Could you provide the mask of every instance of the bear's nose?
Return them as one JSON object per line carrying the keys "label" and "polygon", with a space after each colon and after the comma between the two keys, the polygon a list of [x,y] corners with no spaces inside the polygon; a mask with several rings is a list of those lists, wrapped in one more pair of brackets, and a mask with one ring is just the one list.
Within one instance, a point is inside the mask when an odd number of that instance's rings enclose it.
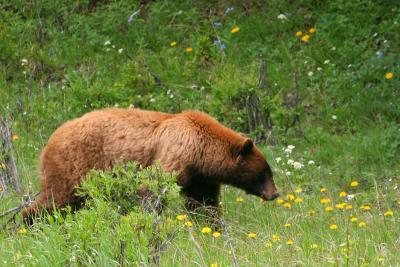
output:
{"label": "bear's nose", "polygon": [[279,193],[275,192],[277,193],[272,194],[270,198],[270,200],[273,200],[279,197]]}

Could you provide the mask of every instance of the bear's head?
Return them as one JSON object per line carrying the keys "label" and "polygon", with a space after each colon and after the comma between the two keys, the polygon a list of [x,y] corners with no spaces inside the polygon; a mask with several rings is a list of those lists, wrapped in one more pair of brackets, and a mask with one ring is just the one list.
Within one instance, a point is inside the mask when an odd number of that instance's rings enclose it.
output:
{"label": "bear's head", "polygon": [[274,183],[271,169],[263,155],[253,143],[250,139],[245,139],[245,140],[234,146],[232,150],[233,155],[234,165],[231,176],[227,182],[246,191],[247,193],[258,196],[266,200],[273,200],[279,196],[277,189]]}

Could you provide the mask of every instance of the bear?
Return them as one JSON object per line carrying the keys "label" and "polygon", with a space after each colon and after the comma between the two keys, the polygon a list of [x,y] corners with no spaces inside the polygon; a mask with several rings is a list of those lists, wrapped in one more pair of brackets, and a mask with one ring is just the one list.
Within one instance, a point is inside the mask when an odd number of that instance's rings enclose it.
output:
{"label": "bear", "polygon": [[173,114],[135,109],[109,108],[90,112],[79,118],[66,122],[52,134],[42,152],[39,163],[41,191],[35,202],[23,211],[23,219],[30,225],[41,209],[50,210],[54,205],[59,208],[67,206],[79,207],[84,200],[75,195],[75,190],[90,169],[107,169],[118,163],[134,161],[145,167],[158,161],[163,170],[177,173],[177,182],[188,202],[218,208],[221,184],[230,185],[241,189],[250,194],[258,196],[266,200],[274,200],[278,195],[271,169],[264,156],[250,139],[222,125],[215,119],[203,112],[191,110]]}

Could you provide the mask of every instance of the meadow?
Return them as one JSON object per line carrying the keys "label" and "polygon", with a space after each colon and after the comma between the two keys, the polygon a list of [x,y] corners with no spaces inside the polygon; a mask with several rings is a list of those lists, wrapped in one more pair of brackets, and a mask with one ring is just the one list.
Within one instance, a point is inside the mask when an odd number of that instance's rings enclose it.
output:
{"label": "meadow", "polygon": [[[106,107],[140,108],[169,112],[197,109],[207,112],[227,126],[252,138],[265,155],[274,172],[274,180],[280,192],[279,199],[267,202],[228,186],[222,188],[220,226],[212,225],[204,210],[195,215],[184,209],[173,175],[164,173],[156,167],[142,170],[132,163],[107,172],[93,172],[81,191],[88,199],[83,209],[73,213],[69,208],[46,215],[29,228],[23,224],[20,215],[8,223],[11,215],[0,218],[0,266],[344,266],[399,266],[400,236],[400,80],[400,5],[387,1],[311,1],[150,1],[145,6],[127,1],[0,1],[0,115],[10,123],[15,157],[22,188],[20,193],[0,187],[0,214],[18,205],[27,197],[39,191],[37,166],[40,153],[52,132],[63,122],[93,110]],[[150,184],[155,196],[160,193],[160,186],[152,177],[168,188],[168,193],[160,197],[166,207],[161,214],[150,209],[134,196],[142,181]],[[9,154],[0,154],[0,174],[7,173]]]}

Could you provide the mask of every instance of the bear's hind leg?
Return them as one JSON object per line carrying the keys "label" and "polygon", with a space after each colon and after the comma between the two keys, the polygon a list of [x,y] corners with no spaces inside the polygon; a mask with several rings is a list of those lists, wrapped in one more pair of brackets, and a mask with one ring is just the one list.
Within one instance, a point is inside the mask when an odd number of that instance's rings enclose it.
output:
{"label": "bear's hind leg", "polygon": [[28,207],[23,210],[22,215],[24,223],[29,226],[32,225],[36,218],[41,217],[40,216],[43,211],[47,211],[50,210],[50,206],[48,202],[48,198],[46,197],[44,193],[41,193],[35,201],[34,203],[33,203]]}

